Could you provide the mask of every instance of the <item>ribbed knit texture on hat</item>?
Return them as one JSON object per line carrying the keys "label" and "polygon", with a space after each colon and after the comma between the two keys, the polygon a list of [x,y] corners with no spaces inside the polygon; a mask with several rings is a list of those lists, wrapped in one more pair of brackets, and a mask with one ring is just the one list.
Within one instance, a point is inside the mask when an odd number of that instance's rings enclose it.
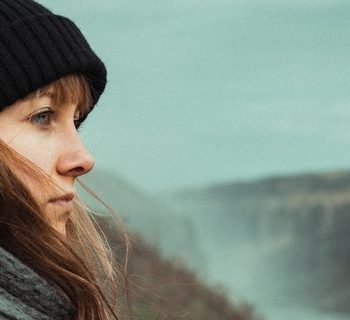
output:
{"label": "ribbed knit texture on hat", "polygon": [[106,85],[106,70],[104,64],[93,51],[76,25],[67,18],[54,14],[39,4],[31,0],[0,0],[0,112],[5,107],[24,97],[39,88],[63,76],[74,73],[81,73],[86,75],[89,80],[93,98],[96,104]]}

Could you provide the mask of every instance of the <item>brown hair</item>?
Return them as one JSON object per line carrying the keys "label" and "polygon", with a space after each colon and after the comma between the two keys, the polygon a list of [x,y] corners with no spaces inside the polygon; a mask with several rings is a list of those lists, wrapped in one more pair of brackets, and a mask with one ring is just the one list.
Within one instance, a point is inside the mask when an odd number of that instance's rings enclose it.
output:
{"label": "brown hair", "polygon": [[[80,200],[75,200],[74,209],[66,225],[66,236],[59,233],[50,225],[41,207],[19,176],[14,172],[19,172],[31,177],[40,183],[43,187],[43,192],[59,187],[43,171],[0,140],[0,245],[11,252],[57,288],[62,295],[69,300],[76,310],[75,319],[99,320],[124,319],[126,311],[123,306],[126,277],[125,273],[113,258],[113,254],[105,237],[94,221],[94,217]],[[70,102],[77,103],[84,117],[89,112],[92,101],[87,79],[80,75],[68,75],[34,92],[24,99],[36,97],[48,92],[52,94],[52,102],[58,106]],[[119,225],[119,229],[127,253],[129,244],[125,231]]]}

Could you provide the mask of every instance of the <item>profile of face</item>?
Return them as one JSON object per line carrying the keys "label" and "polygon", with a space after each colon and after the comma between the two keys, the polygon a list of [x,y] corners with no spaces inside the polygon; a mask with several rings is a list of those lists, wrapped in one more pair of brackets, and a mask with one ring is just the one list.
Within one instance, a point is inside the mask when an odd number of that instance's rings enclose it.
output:
{"label": "profile of face", "polygon": [[43,193],[40,187],[34,178],[23,181],[46,213],[51,225],[58,231],[65,235],[65,227],[73,208],[73,199],[76,194],[75,184],[76,178],[89,172],[94,167],[94,160],[85,147],[76,128],[79,115],[77,104],[68,103],[58,106],[53,105],[52,95],[46,93],[39,97],[20,100],[0,111],[0,139],[17,152],[43,170],[59,188],[51,194]]}

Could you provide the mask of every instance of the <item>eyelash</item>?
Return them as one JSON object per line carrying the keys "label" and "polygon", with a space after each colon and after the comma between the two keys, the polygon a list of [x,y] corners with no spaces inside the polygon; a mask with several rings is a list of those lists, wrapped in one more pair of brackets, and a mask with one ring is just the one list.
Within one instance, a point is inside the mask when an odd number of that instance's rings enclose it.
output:
{"label": "eyelash", "polygon": [[[55,111],[51,110],[46,110],[30,116],[29,119],[32,122],[30,123],[36,124],[47,129],[48,129],[49,126],[51,122],[51,115],[55,115]],[[49,115],[48,122],[49,123],[41,123],[40,121],[36,122],[35,119],[38,120],[41,115]],[[81,120],[79,119],[75,120],[74,121],[75,127],[78,132],[80,132],[79,129],[81,125]]]}

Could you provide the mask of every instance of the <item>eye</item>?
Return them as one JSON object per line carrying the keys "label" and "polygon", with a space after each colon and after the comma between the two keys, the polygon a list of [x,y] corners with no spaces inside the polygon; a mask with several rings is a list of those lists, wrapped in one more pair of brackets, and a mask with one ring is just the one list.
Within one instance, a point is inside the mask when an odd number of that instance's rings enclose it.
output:
{"label": "eye", "polygon": [[29,119],[33,124],[38,125],[44,127],[48,127],[51,123],[51,118],[53,113],[54,115],[54,111],[50,109],[48,109],[46,110],[30,116]]}

